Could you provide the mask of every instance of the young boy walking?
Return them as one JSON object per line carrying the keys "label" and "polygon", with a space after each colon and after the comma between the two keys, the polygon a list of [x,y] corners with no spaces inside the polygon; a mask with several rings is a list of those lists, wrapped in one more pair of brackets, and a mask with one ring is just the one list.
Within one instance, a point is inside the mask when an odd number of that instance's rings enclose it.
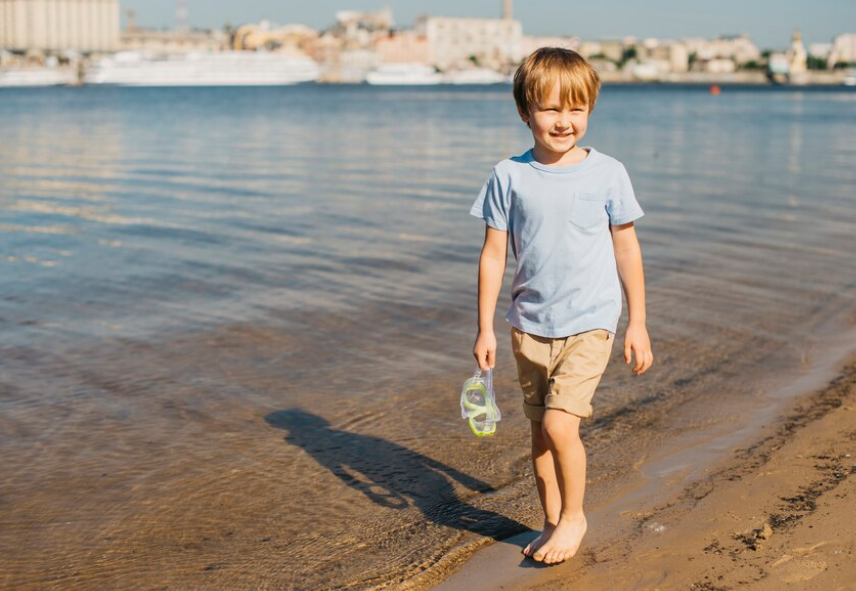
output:
{"label": "young boy walking", "polygon": [[581,418],[592,416],[591,400],[610,357],[621,309],[621,286],[627,301],[629,320],[624,342],[624,363],[636,356],[632,371],[639,376],[654,363],[647,331],[642,257],[633,222],[643,215],[623,164],[591,147],[580,146],[601,85],[596,71],[575,51],[557,48],[541,48],[528,57],[515,74],[513,92],[519,115],[531,130],[535,145],[523,154],[496,164],[469,213],[486,221],[486,234],[479,265],[478,296],[479,330],[473,351],[480,368],[494,367],[497,343],[492,322],[504,275],[509,238],[517,264],[511,289],[513,303],[505,319],[511,323],[511,340],[524,400],[523,411],[531,423],[533,461],[538,493],[545,517],[542,534],[522,551],[525,555],[552,565],[575,555],[587,528],[583,505],[586,476],[586,454],[578,433]]}

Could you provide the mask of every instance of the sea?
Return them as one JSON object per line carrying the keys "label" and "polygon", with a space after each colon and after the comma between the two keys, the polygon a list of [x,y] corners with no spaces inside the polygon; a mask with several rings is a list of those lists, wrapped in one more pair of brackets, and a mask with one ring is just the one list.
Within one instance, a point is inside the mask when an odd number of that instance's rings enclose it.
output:
{"label": "sea", "polygon": [[[529,436],[506,324],[511,258],[495,321],[499,349],[494,381],[503,418],[494,437],[475,438],[459,414],[460,387],[475,369],[477,265],[485,225],[467,212],[495,163],[530,149],[532,135],[517,115],[510,86],[384,87],[312,84],[275,88],[59,88],[0,90],[0,589],[272,589],[287,590],[425,588],[487,544],[541,525],[530,461]],[[646,375],[635,377],[622,359],[622,331],[582,432],[588,455],[587,506],[608,502],[643,455],[679,433],[734,423],[745,401],[776,396],[758,385],[810,364],[824,342],[853,327],[856,309],[856,88],[727,86],[716,96],[706,86],[608,85],[603,88],[582,143],[624,162],[645,215],[635,224],[645,263],[648,326],[656,361]]]}

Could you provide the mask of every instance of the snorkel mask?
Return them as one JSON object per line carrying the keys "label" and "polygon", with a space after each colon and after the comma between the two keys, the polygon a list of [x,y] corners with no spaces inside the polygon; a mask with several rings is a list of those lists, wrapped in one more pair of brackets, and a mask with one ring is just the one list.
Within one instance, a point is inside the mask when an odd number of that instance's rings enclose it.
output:
{"label": "snorkel mask", "polygon": [[460,404],[462,418],[467,420],[471,430],[478,437],[493,436],[496,431],[496,424],[501,418],[501,414],[496,402],[492,378],[492,369],[490,368],[483,373],[480,369],[477,369],[473,377],[464,382],[461,394]]}

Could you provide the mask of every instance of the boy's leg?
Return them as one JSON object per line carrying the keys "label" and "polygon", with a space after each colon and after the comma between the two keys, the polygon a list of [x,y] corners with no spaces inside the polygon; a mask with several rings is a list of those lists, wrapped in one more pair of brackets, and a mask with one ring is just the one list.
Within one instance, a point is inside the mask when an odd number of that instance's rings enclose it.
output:
{"label": "boy's leg", "polygon": [[547,409],[542,426],[545,440],[555,462],[555,471],[562,501],[558,522],[548,539],[533,555],[533,559],[550,563],[557,563],[568,559],[575,555],[587,528],[583,507],[586,471],[586,457],[585,450],[579,435],[580,417],[568,413],[557,409]]}
{"label": "boy's leg", "polygon": [[538,495],[545,515],[542,533],[525,547],[522,552],[527,556],[531,556],[538,551],[550,536],[558,523],[562,507],[561,494],[558,481],[554,456],[548,445],[543,432],[541,421],[531,420],[532,440],[532,457]]}
{"label": "boy's leg", "polygon": [[566,339],[551,368],[549,392],[545,398],[545,410],[542,420],[542,429],[546,443],[554,459],[558,485],[561,495],[562,502],[559,520],[550,537],[532,557],[536,560],[542,560],[547,563],[556,563],[568,559],[576,554],[587,528],[583,507],[586,473],[586,453],[579,435],[580,419],[592,415],[591,400],[608,362],[614,339],[608,331],[599,329],[571,336]]}
{"label": "boy's leg", "polygon": [[561,496],[556,474],[555,459],[543,434],[542,423],[544,411],[544,399],[549,389],[548,368],[552,361],[551,349],[554,345],[551,339],[526,334],[512,327],[511,332],[512,348],[517,363],[519,380],[524,396],[523,410],[526,417],[530,419],[532,431],[532,457],[537,489],[544,514],[544,527],[542,533],[522,550],[524,555],[531,556],[548,539],[558,522],[561,509]]}

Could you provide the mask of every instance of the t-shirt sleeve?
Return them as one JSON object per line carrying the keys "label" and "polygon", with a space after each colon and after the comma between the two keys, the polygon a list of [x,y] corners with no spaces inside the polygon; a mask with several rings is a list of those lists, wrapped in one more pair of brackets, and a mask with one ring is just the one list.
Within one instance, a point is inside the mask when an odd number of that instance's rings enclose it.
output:
{"label": "t-shirt sleeve", "polygon": [[611,186],[607,203],[607,211],[612,225],[616,225],[625,224],[636,220],[642,217],[644,213],[636,198],[629,176],[624,166],[620,165],[616,181]]}
{"label": "t-shirt sleeve", "polygon": [[470,211],[470,214],[484,220],[489,226],[501,231],[508,231],[508,214],[510,207],[510,193],[507,186],[503,186],[494,169],[484,184]]}

